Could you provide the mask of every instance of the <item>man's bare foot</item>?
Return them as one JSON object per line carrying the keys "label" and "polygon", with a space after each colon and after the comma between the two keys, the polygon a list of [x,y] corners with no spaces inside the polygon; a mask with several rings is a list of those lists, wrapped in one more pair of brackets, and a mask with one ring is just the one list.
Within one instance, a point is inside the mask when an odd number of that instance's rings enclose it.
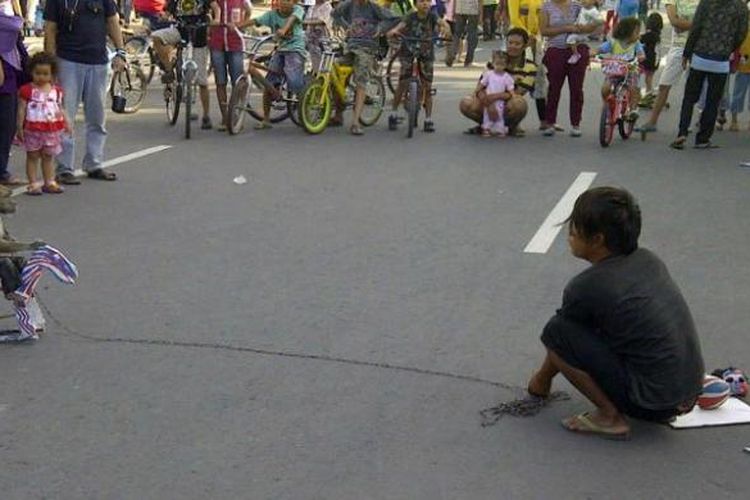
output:
{"label": "man's bare foot", "polygon": [[562,421],[562,425],[569,431],[587,434],[592,434],[609,439],[628,439],[630,436],[630,428],[628,423],[620,413],[613,415],[605,415],[598,409],[593,411],[584,413],[570,417]]}
{"label": "man's bare foot", "polygon": [[538,397],[545,398],[549,396],[551,389],[552,379],[546,379],[542,376],[540,372],[535,372],[532,376],[529,382],[527,387],[527,391],[530,395]]}

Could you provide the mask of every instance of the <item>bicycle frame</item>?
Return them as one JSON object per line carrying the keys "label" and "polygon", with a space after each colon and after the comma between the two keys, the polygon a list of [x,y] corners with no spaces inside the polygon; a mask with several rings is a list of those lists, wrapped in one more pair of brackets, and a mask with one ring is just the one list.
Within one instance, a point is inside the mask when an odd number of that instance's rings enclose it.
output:
{"label": "bicycle frame", "polygon": [[319,71],[319,78],[323,77],[323,91],[321,94],[321,105],[325,94],[329,93],[331,86],[342,102],[346,100],[346,87],[349,79],[354,70],[353,66],[338,63],[335,61],[336,51],[326,50],[322,55]]}

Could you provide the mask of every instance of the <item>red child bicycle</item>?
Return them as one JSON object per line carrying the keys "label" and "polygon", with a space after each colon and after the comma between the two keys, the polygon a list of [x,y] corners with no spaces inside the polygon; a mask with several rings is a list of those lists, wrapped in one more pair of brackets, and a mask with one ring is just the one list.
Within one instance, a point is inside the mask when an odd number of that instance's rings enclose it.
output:
{"label": "red child bicycle", "polygon": [[615,128],[617,128],[622,139],[628,140],[634,129],[637,116],[630,113],[630,87],[633,76],[638,74],[638,62],[625,60],[620,58],[600,58],[603,73],[609,82],[609,92],[603,103],[600,120],[599,139],[601,147],[608,147],[612,142]]}

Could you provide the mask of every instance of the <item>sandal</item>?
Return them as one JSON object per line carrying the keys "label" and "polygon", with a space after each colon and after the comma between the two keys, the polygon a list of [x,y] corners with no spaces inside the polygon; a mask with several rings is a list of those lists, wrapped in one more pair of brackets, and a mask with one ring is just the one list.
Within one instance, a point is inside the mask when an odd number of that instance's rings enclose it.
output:
{"label": "sandal", "polygon": [[561,422],[562,426],[567,430],[582,434],[588,434],[611,440],[630,440],[630,431],[614,431],[612,428],[604,427],[592,421],[588,412],[585,412],[566,419]]}
{"label": "sandal", "polygon": [[269,130],[273,128],[271,124],[269,123],[264,122],[260,122],[255,125],[254,129],[259,131],[264,130]]}
{"label": "sandal", "polygon": [[71,172],[66,171],[57,175],[57,182],[67,185],[80,185],[81,181]]}
{"label": "sandal", "polygon": [[679,150],[683,150],[685,147],[686,137],[679,137],[669,145],[671,149]]}
{"label": "sandal", "polygon": [[709,142],[697,144],[699,143],[694,144],[694,149],[705,149],[703,150],[712,149],[717,149],[721,147],[717,145],[709,141]]}
{"label": "sandal", "polygon": [[45,193],[52,194],[60,194],[64,193],[64,189],[59,185],[55,182],[53,181],[46,184],[42,187],[42,191]]}
{"label": "sandal", "polygon": [[97,168],[97,169],[87,172],[87,177],[91,179],[107,181],[114,181],[118,178],[115,173],[107,171],[102,168]]}
{"label": "sandal", "polygon": [[26,194],[32,196],[39,196],[43,194],[43,191],[40,183],[29,183],[26,190]]}
{"label": "sandal", "polygon": [[26,183],[19,178],[15,176],[11,175],[8,175],[8,176],[0,180],[0,185],[9,186],[20,186],[26,184]]}
{"label": "sandal", "polygon": [[365,134],[364,133],[361,127],[357,125],[352,125],[350,128],[350,133],[355,136],[362,136]]}

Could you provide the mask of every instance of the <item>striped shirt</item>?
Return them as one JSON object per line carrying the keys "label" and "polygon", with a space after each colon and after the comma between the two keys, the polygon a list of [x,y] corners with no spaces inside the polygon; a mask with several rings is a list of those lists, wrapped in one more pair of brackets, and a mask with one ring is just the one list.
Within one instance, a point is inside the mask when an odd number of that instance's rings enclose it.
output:
{"label": "striped shirt", "polygon": [[516,91],[523,89],[524,93],[533,91],[537,72],[538,69],[536,64],[530,60],[524,60],[523,65],[521,66],[511,66],[509,65],[506,71],[513,77]]}
{"label": "striped shirt", "polygon": [[[547,0],[542,7],[542,11],[546,13],[549,27],[555,27],[567,25],[574,25],[582,8],[580,3],[573,1],[566,2],[567,6],[567,12],[559,5],[551,0]],[[563,33],[556,35],[547,38],[547,47],[566,48],[567,46],[566,40],[569,33]]]}

